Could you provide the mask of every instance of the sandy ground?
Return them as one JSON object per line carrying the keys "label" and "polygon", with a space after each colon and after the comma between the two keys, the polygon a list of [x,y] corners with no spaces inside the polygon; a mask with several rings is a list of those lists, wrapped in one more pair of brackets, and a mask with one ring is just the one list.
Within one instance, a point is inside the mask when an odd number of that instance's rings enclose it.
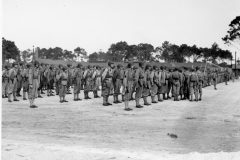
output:
{"label": "sandy ground", "polygon": [[[124,107],[123,103],[111,106],[102,106],[102,99],[95,99],[73,102],[73,95],[67,95],[68,103],[59,103],[59,96],[47,97],[36,99],[37,109],[29,109],[29,101],[23,101],[21,96],[21,102],[8,103],[6,98],[2,100],[2,159],[5,160],[64,160],[70,159],[74,160],[101,159],[176,159],[218,159],[216,160],[240,159],[240,82],[239,80],[234,83],[229,82],[229,85],[219,84],[217,90],[213,90],[213,86],[209,87],[203,89],[203,101],[199,102],[193,102],[185,101],[175,102],[171,100],[166,101],[139,109],[135,108],[135,102],[131,101],[130,104],[134,110],[130,112],[123,111]],[[176,134],[179,138],[172,138],[167,135],[169,133]],[[112,102],[112,96],[109,101]]]}

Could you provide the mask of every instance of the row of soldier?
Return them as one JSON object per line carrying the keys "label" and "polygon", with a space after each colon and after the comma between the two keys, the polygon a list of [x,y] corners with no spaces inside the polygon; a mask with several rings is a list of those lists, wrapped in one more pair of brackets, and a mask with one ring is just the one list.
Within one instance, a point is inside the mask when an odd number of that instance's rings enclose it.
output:
{"label": "row of soldier", "polygon": [[[119,99],[120,94],[122,97],[122,101],[125,102],[125,110],[130,111],[129,101],[134,100],[136,101],[136,108],[142,108],[143,106],[139,104],[142,97],[145,105],[150,105],[146,98],[150,95],[152,103],[162,102],[173,97],[175,102],[176,101],[189,99],[191,101],[202,101],[202,87],[210,86],[213,82],[215,90],[217,84],[225,81],[226,85],[231,76],[232,80],[234,75],[227,71],[221,72],[217,69],[213,71],[206,69],[206,71],[201,71],[199,67],[193,68],[181,67],[183,68],[168,68],[165,66],[158,67],[157,65],[152,66],[148,64],[146,65],[142,62],[138,63],[138,67],[132,63],[129,63],[126,68],[119,64],[116,68],[113,62],[108,62],[108,67],[92,66],[83,67],[80,62],[75,68],[70,63],[66,66],[60,65],[57,68],[52,65],[36,62],[33,63],[24,64],[22,63],[13,63],[12,68],[6,65],[2,75],[3,81],[3,88],[2,92],[3,98],[8,98],[8,102],[12,102],[11,95],[13,95],[13,101],[20,101],[16,98],[21,96],[20,92],[23,88],[23,100],[27,100],[26,96],[28,92],[28,98],[30,102],[30,107],[34,108],[38,107],[34,103],[34,98],[42,98],[41,94],[44,94],[43,90],[47,89],[47,96],[54,96],[52,91],[55,87],[56,95],[60,96],[60,103],[67,102],[66,98],[66,94],[70,94],[70,88],[73,87],[73,101],[82,101],[79,95],[81,90],[84,90],[84,99],[91,99],[89,96],[89,92],[93,92],[94,98],[100,98],[97,91],[102,90],[101,95],[103,98],[103,106],[113,105],[108,100],[110,95],[113,95],[114,99],[113,103],[122,103]],[[135,92],[135,98],[133,96]]]}

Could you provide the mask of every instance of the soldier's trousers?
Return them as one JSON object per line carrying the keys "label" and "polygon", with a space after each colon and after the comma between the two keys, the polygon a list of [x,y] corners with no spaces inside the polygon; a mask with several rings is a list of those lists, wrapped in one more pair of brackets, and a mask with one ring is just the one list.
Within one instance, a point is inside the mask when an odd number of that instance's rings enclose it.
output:
{"label": "soldier's trousers", "polygon": [[111,79],[107,79],[103,81],[102,84],[102,95],[105,99],[105,97],[109,97],[112,83],[112,80]]}
{"label": "soldier's trousers", "polygon": [[214,78],[213,81],[214,88],[216,88],[217,82],[216,78],[215,80]]}
{"label": "soldier's trousers", "polygon": [[39,86],[39,84],[38,79],[33,79],[32,88],[29,87],[28,97],[29,99],[33,99],[37,98],[38,94],[37,93]]}
{"label": "soldier's trousers", "polygon": [[73,90],[74,94],[79,94],[81,89],[81,79],[79,78],[80,79],[76,79],[73,81],[73,85],[74,89]]}
{"label": "soldier's trousers", "polygon": [[15,77],[14,79],[10,80],[12,79],[9,80],[8,90],[8,94],[12,94],[13,92],[17,92],[17,80]]}
{"label": "soldier's trousers", "polygon": [[180,87],[180,83],[179,80],[173,80],[172,92],[175,99],[176,98],[179,96]]}
{"label": "soldier's trousers", "polygon": [[113,85],[114,87],[114,95],[120,95],[121,94],[120,89],[122,85],[121,79],[116,79],[116,80]]}
{"label": "soldier's trousers", "polygon": [[2,83],[2,95],[7,95],[8,88],[9,82],[4,80]]}
{"label": "soldier's trousers", "polygon": [[60,97],[64,97],[66,95],[67,91],[67,85],[62,85],[60,81],[59,90],[59,95]]}

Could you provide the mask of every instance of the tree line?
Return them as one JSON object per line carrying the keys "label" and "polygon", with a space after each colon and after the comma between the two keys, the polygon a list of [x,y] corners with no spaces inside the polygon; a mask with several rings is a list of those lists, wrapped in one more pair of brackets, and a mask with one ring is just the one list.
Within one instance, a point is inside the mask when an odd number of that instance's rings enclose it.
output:
{"label": "tree line", "polygon": [[[184,62],[192,60],[193,62],[204,61],[215,63],[219,62],[222,63],[226,60],[232,60],[232,55],[230,51],[221,49],[217,43],[213,43],[210,48],[206,47],[205,48],[199,47],[195,45],[191,46],[184,44],[179,45],[170,43],[171,42],[166,41],[156,48],[152,45],[147,43],[142,43],[135,45],[129,45],[126,41],[121,41],[110,45],[110,46],[106,52],[100,51],[92,53],[88,55],[84,48],[78,47],[71,51],[64,49],[60,47],[50,48],[38,48],[38,57],[44,59],[61,60],[80,61],[83,59],[91,61],[107,61],[111,60],[116,62],[129,61],[159,61],[163,60],[166,62]],[[25,61],[33,55],[33,51],[31,49],[27,49],[23,51],[19,50],[13,41],[7,40],[4,38],[2,38],[2,58],[3,62],[9,61],[9,59],[13,59],[17,61]],[[222,39],[226,44],[234,46],[239,49],[236,45],[240,46],[240,16],[238,16],[234,19],[233,19],[229,25],[229,30],[226,35]]]}

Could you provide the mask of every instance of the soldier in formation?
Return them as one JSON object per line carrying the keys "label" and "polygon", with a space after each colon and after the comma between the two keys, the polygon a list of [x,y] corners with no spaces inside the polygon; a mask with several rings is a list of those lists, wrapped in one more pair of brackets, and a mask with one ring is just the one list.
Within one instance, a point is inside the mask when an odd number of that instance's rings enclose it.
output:
{"label": "soldier in formation", "polygon": [[[81,90],[83,90],[85,99],[91,99],[89,96],[89,92],[93,92],[94,98],[99,98],[98,93],[100,89],[103,99],[103,106],[109,106],[113,105],[109,101],[109,96],[113,95],[113,104],[123,103],[120,100],[120,96],[122,96],[121,100],[124,102],[126,111],[130,111],[134,109],[129,106],[129,101],[135,100],[136,108],[143,108],[144,105],[147,106],[151,105],[146,98],[150,97],[153,104],[173,98],[174,101],[184,100],[189,99],[189,101],[201,101],[202,99],[203,92],[202,88],[211,85],[212,81],[214,85],[214,89],[217,89],[217,83],[225,82],[226,85],[231,76],[233,80],[233,73],[230,74],[227,70],[221,71],[215,68],[212,72],[209,68],[206,68],[206,72],[198,67],[194,68],[189,68],[185,67],[179,68],[169,68],[165,66],[149,65],[141,62],[136,65],[129,63],[125,69],[120,63],[114,68],[114,62],[108,62],[108,67],[93,66],[89,65],[84,68],[80,62],[74,67],[70,64],[64,66],[61,64],[57,67],[35,61],[34,63],[13,63],[11,69],[7,64],[4,68],[2,75],[2,87],[2,98],[8,98],[8,102],[12,102],[11,96],[13,95],[13,101],[20,101],[15,97],[21,96],[20,92],[23,87],[23,100],[29,99],[31,109],[32,108],[38,108],[34,103],[35,98],[42,98],[41,94],[44,94],[43,89],[47,85],[47,96],[54,96],[51,91],[55,89],[56,93],[60,98],[60,103],[68,102],[66,99],[66,94],[70,93],[70,90],[73,86],[73,101],[81,101],[80,94]],[[140,101],[143,98],[143,105],[142,106]]]}

